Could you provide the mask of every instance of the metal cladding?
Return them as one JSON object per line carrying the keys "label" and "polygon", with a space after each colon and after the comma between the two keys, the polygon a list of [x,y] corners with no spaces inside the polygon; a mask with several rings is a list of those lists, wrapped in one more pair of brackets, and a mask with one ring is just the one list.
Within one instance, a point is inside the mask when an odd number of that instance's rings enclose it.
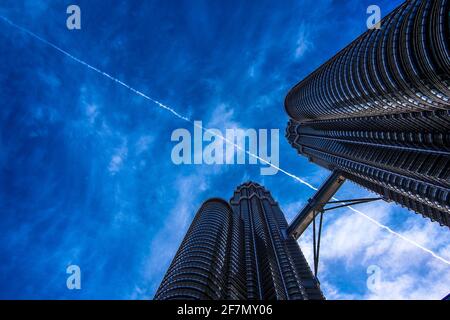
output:
{"label": "metal cladding", "polygon": [[288,226],[283,214],[278,205],[273,199],[269,191],[256,183],[248,182],[238,187],[229,203],[220,199],[210,199],[203,204],[197,213],[156,294],[154,299],[216,299],[251,300],[324,299],[317,280],[312,273],[296,241],[291,237],[287,238],[285,230]]}
{"label": "metal cladding", "polygon": [[229,261],[228,257],[233,214],[230,207],[226,201],[219,199],[210,199],[203,204],[197,213],[166,274],[155,297],[157,299],[223,299],[226,293],[227,271]]}
{"label": "metal cladding", "polygon": [[293,147],[312,161],[330,170],[340,169],[345,177],[381,195],[386,199],[394,201],[443,225],[450,226],[450,42],[449,0],[426,1],[412,0],[404,3],[382,20],[380,28],[367,31],[298,84],[287,94],[284,107],[291,118],[286,131],[286,137]]}

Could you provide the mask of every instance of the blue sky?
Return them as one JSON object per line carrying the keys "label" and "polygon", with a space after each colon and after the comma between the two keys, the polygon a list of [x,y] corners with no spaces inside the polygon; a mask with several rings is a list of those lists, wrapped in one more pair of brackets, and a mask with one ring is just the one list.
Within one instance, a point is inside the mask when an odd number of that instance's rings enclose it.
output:
{"label": "blue sky", "polygon": [[[151,299],[194,215],[203,200],[212,197],[230,198],[235,187],[243,181],[253,180],[267,186],[290,220],[312,194],[312,190],[281,173],[271,176],[262,176],[258,165],[174,165],[170,156],[174,143],[169,139],[173,130],[183,128],[193,131],[192,126],[114,82],[76,62],[0,20],[0,98],[3,104],[0,110],[0,298],[103,299]],[[76,1],[82,11],[82,30],[70,31],[66,28],[66,8],[75,1],[6,1],[0,5],[0,15],[32,31],[81,59],[116,77],[194,120],[202,120],[206,128],[229,128],[280,129],[280,167],[318,186],[329,173],[296,154],[284,138],[287,116],[284,111],[283,102],[287,90],[366,30],[366,8],[374,1],[198,1]],[[323,290],[329,299],[412,298],[442,299],[450,290],[450,266],[353,212],[343,209],[326,214],[319,274]],[[393,204],[378,203],[359,207],[364,213],[423,245],[445,259],[450,260],[450,237],[447,229]],[[82,290],[68,290],[66,268],[72,264],[80,265]],[[380,284],[374,291],[367,288],[367,267],[377,265],[381,271]],[[369,192],[348,182],[339,193],[338,197],[367,196]],[[311,233],[307,232],[299,243],[311,261]],[[376,1],[385,15],[402,1]]]}

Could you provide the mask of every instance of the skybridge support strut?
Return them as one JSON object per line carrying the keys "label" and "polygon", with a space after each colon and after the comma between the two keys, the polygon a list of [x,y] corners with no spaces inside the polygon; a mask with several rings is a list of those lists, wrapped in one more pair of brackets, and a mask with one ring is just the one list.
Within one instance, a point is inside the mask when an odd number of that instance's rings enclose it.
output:
{"label": "skybridge support strut", "polygon": [[322,211],[324,206],[333,196],[339,189],[346,179],[343,176],[340,171],[333,171],[332,173],[322,185],[316,192],[314,196],[308,200],[308,202],[302,210],[298,214],[294,219],[288,228],[287,231],[288,236],[292,236],[297,240],[303,232],[304,232],[314,219],[317,214]]}
{"label": "skybridge support strut", "polygon": [[[323,212],[358,204],[366,203],[383,199],[382,197],[364,198],[341,200],[334,200],[330,201],[345,181],[345,178],[340,171],[335,170],[332,173],[316,192],[314,196],[308,200],[308,202],[302,210],[297,215],[289,226],[286,232],[288,237],[293,237],[297,240],[312,222],[313,226],[313,242],[314,274],[317,279],[317,276],[319,263],[320,245],[323,221]],[[316,232],[316,216],[320,214],[319,221],[319,226]],[[324,207],[329,204],[335,204],[334,206],[328,207]]]}

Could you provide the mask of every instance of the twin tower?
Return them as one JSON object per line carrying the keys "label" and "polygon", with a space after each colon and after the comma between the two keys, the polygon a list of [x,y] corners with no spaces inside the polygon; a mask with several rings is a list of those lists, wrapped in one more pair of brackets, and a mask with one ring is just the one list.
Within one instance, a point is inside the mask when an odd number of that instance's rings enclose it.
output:
{"label": "twin tower", "polygon": [[[290,119],[285,136],[293,147],[313,162],[334,172],[382,196],[445,226],[450,227],[450,33],[449,0],[409,0],[382,19],[381,28],[367,31],[298,84],[288,94],[284,104]],[[318,284],[295,239],[286,232],[288,226],[281,210],[268,191],[256,184],[250,182],[238,187],[229,203],[219,199],[212,199],[205,202],[197,213],[156,294],[155,299],[324,299]]]}
{"label": "twin tower", "polygon": [[294,87],[288,94],[285,101],[285,108],[291,119],[286,134],[291,145],[311,161],[330,170],[340,170],[344,177],[382,196],[385,200],[395,202],[444,226],[450,227],[450,34],[449,0],[410,0],[401,5],[383,19],[379,30],[370,30],[362,35]]}
{"label": "twin tower", "polygon": [[248,182],[238,187],[229,203],[221,199],[211,199],[205,202],[198,211],[156,294],[155,299],[181,299],[222,300],[226,299],[239,300],[247,300],[324,299],[319,286],[294,238],[286,236],[287,222],[277,203],[265,188],[253,182]]}

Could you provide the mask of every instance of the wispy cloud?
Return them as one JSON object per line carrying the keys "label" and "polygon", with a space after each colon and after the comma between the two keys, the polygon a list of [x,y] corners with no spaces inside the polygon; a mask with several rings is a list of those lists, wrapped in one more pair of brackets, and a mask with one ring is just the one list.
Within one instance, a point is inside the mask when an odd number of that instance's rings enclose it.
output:
{"label": "wispy cloud", "polygon": [[109,172],[113,175],[119,172],[123,165],[126,158],[128,154],[128,150],[127,141],[125,140],[120,147],[117,148],[111,158],[108,168]]}
{"label": "wispy cloud", "polygon": [[[324,217],[325,222],[322,237],[320,258],[319,277],[322,281],[322,288],[330,299],[442,299],[450,288],[450,267],[436,259],[430,259],[429,255],[372,224],[367,223],[366,219],[347,209],[345,210],[328,212]],[[447,231],[435,224],[431,224],[418,216],[409,218],[401,232],[406,236],[429,248],[446,259],[450,259],[450,239]],[[397,210],[394,206],[384,203],[378,203],[362,206],[361,210],[370,216],[383,223],[388,223]],[[381,271],[380,281],[374,290],[367,287],[367,268],[372,265],[377,265]],[[312,266],[312,233],[310,228],[300,240],[300,245]],[[340,270],[339,276],[347,275],[348,279],[353,279],[346,290],[343,286],[338,291],[335,286],[336,270]]]}
{"label": "wispy cloud", "polygon": [[306,52],[313,49],[313,44],[310,39],[310,36],[309,27],[305,25],[301,25],[300,27],[300,31],[299,31],[294,55],[296,59],[300,59],[304,56]]}

